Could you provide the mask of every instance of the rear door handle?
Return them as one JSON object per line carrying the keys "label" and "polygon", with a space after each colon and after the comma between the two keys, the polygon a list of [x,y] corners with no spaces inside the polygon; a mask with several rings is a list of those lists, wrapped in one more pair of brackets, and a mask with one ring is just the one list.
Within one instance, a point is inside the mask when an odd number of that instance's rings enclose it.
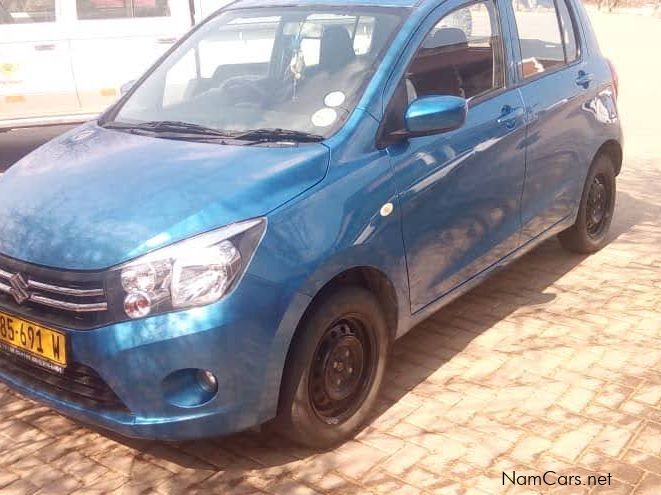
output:
{"label": "rear door handle", "polygon": [[576,85],[581,86],[585,89],[587,89],[593,78],[593,75],[585,72],[586,71],[579,71],[578,76],[576,80]]}
{"label": "rear door handle", "polygon": [[50,51],[55,49],[55,44],[37,44],[33,46],[36,51]]}
{"label": "rear door handle", "polygon": [[525,109],[522,107],[513,107],[509,105],[506,105],[502,108],[500,117],[496,120],[498,124],[503,125],[509,129],[512,129],[516,126],[518,119],[524,117],[525,113]]}
{"label": "rear door handle", "polygon": [[155,41],[159,44],[172,44],[176,42],[178,38],[174,37],[169,37],[167,38],[160,38]]}

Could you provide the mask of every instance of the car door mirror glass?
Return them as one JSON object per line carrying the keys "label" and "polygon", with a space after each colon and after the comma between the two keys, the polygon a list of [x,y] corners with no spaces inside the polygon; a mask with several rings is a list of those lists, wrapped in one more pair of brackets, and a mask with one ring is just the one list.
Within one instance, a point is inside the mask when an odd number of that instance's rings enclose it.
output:
{"label": "car door mirror glass", "polygon": [[430,96],[419,98],[412,102],[407,109],[405,117],[406,129],[411,137],[435,134],[445,132],[459,128],[464,124],[467,116],[467,102],[464,98],[453,96],[446,95],[442,96]]}

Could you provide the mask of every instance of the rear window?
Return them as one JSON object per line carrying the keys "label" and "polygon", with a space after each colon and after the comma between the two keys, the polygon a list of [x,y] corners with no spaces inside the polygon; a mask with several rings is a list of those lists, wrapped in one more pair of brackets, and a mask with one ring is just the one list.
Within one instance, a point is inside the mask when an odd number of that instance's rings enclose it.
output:
{"label": "rear window", "polygon": [[164,17],[170,15],[170,9],[168,4],[168,0],[76,0],[78,19],[105,19],[128,18],[153,17]]}
{"label": "rear window", "polygon": [[0,0],[0,24],[15,24],[26,23],[49,22],[55,21],[55,0]]}

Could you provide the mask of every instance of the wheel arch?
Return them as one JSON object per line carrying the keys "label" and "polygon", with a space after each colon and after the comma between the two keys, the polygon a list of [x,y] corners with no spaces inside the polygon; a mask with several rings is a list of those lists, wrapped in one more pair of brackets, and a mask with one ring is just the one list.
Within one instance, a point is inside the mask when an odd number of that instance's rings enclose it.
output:
{"label": "wheel arch", "polygon": [[371,292],[379,302],[386,320],[391,341],[396,338],[399,325],[400,310],[399,306],[400,302],[394,284],[383,271],[371,266],[356,266],[345,269],[336,274],[322,285],[311,298],[291,336],[285,362],[285,369],[290,360],[290,354],[303,323],[315,306],[317,302],[333,291],[339,290],[343,287],[361,287]]}
{"label": "wheel arch", "polygon": [[593,160],[600,156],[606,156],[611,159],[612,162],[615,167],[615,176],[619,175],[622,167],[623,159],[623,150],[621,144],[617,140],[613,139],[609,139],[602,144],[597,151],[594,156]]}
{"label": "wheel arch", "polygon": [[[399,313],[399,302],[396,290],[394,285],[388,276],[382,271],[376,268],[369,266],[356,266],[347,269],[337,274],[323,285],[313,297],[300,322],[302,322],[316,302],[331,291],[340,289],[344,286],[357,286],[368,290],[376,297],[383,311],[391,338],[394,339],[397,333]],[[298,326],[293,337],[295,338]]]}
{"label": "wheel arch", "polygon": [[322,299],[328,294],[343,287],[361,287],[371,292],[377,299],[383,311],[391,341],[396,338],[399,325],[400,310],[397,292],[394,284],[384,272],[375,267],[362,265],[348,268],[335,275],[319,288],[316,293],[310,300],[297,325],[290,339],[282,371],[282,379],[279,384],[277,406],[280,411],[285,372],[292,362],[294,349],[296,349],[296,340],[300,337],[303,324],[317,302]]}

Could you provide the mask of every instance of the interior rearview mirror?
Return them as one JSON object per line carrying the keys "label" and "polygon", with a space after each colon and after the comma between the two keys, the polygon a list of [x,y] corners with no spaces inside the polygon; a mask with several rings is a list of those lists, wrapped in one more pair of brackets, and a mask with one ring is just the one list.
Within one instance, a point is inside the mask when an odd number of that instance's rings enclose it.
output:
{"label": "interior rearview mirror", "polygon": [[414,100],[409,106],[406,112],[405,118],[406,128],[410,137],[429,135],[453,130],[461,127],[465,122],[468,110],[467,102],[464,98],[446,95],[442,96],[427,96]]}

